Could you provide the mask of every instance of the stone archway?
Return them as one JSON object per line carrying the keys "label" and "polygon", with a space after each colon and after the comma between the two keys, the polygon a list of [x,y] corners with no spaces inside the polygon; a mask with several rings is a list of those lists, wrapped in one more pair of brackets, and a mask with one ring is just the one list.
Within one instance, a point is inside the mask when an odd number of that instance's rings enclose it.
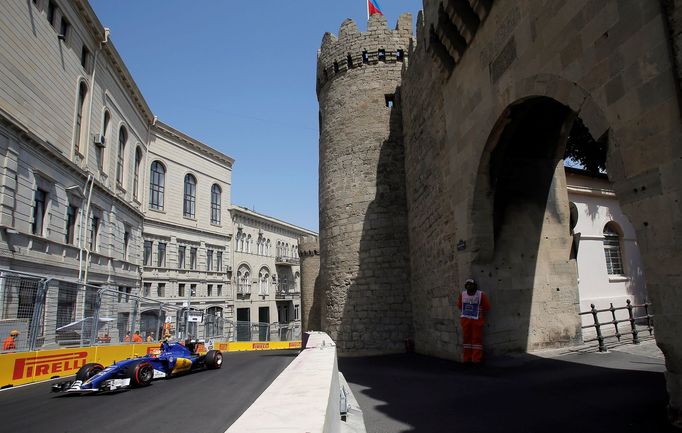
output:
{"label": "stone archway", "polygon": [[546,97],[529,97],[511,104],[503,112],[488,140],[479,167],[472,211],[472,225],[474,249],[472,273],[491,294],[497,307],[492,311],[487,344],[495,351],[523,350],[573,343],[580,339],[580,324],[577,308],[578,301],[577,272],[571,254],[572,238],[568,229],[570,216],[563,164],[563,158],[567,139],[576,115],[572,109],[554,99]]}

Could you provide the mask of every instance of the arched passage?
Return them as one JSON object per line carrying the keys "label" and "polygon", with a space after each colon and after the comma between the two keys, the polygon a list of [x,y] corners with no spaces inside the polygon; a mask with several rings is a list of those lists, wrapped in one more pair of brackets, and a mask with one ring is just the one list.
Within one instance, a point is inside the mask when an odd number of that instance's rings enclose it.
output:
{"label": "arched passage", "polygon": [[563,163],[567,140],[576,115],[569,107],[547,97],[532,97],[513,103],[502,114],[490,136],[479,167],[472,217],[473,241],[476,252],[473,258],[473,272],[483,287],[491,293],[493,304],[487,334],[488,344],[494,351],[527,350],[552,345],[571,343],[580,338],[580,324],[577,307],[578,303],[577,272],[571,253],[570,212]]}

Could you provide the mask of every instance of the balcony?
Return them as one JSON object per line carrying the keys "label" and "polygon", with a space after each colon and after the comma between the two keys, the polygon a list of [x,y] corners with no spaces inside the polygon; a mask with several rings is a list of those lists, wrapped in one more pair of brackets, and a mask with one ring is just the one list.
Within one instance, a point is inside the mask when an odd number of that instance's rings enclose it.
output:
{"label": "balcony", "polygon": [[291,283],[280,282],[277,286],[276,293],[276,299],[287,300],[295,299],[296,297],[300,297],[300,291],[295,284]]}
{"label": "balcony", "polygon": [[277,256],[276,255],[275,260],[276,265],[293,266],[297,266],[301,263],[300,262],[299,258],[282,256]]}
{"label": "balcony", "polygon": [[241,283],[237,285],[237,295],[239,295],[246,296],[251,294],[251,285],[249,284],[243,284]]}

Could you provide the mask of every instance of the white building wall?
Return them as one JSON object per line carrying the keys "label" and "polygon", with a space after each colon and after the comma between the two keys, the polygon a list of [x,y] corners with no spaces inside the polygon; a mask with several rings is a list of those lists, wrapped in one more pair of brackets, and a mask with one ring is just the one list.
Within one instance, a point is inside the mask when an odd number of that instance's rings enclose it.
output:
{"label": "white building wall", "polygon": [[[622,213],[618,201],[607,179],[576,174],[569,171],[567,177],[569,200],[575,204],[578,212],[578,217],[574,232],[580,234],[580,239],[577,258],[579,279],[580,311],[589,311],[593,303],[597,309],[609,308],[612,302],[615,308],[625,306],[627,298],[634,303],[642,303],[646,298],[645,279],[634,229],[626,216]],[[615,222],[623,232],[621,247],[624,269],[624,276],[608,275],[603,242],[604,238],[604,228],[608,222]],[[598,318],[603,321],[611,317],[609,313],[601,313]],[[583,324],[592,324],[592,318],[583,315]],[[619,311],[617,317],[622,318],[627,317],[627,311]]]}

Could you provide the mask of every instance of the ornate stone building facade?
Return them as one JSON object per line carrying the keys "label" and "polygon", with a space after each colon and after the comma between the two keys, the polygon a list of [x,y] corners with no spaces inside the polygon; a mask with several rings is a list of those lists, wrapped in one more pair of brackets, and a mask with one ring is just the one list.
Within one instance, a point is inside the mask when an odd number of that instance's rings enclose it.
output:
{"label": "ornate stone building facade", "polygon": [[[575,258],[571,258],[570,212],[563,163],[566,144],[579,118],[595,140],[608,144],[607,169],[622,210],[632,223],[640,243],[648,293],[656,308],[656,341],[665,354],[671,417],[682,424],[682,297],[680,293],[682,251],[679,247],[682,125],[680,121],[680,6],[668,1],[585,1],[551,3],[541,0],[523,1],[426,0],[417,22],[416,37],[400,56],[410,60],[399,77],[373,74],[398,55],[400,47],[384,37],[391,34],[382,15],[371,16],[367,34],[358,35],[353,24],[345,21],[337,38],[325,34],[318,60],[318,97],[320,101],[320,224],[321,276],[327,286],[322,306],[323,328],[333,333],[343,351],[395,351],[405,338],[413,338],[418,352],[457,359],[461,349],[454,299],[465,278],[473,276],[490,295],[493,306],[485,333],[491,351],[526,350],[580,342],[579,296]],[[350,220],[353,234],[384,226],[367,205],[403,188],[406,196],[396,201],[397,228],[406,214],[408,241],[394,251],[372,237],[336,244],[337,236],[344,238]],[[372,180],[386,174],[385,165],[378,163],[370,171],[339,176],[337,165],[364,167],[365,154],[395,154],[397,167],[404,151],[404,178],[397,170],[395,182],[371,188]],[[404,269],[405,285],[385,284],[392,272],[386,262],[409,253],[409,266]],[[392,295],[406,298],[398,315],[394,307],[377,308],[390,286]],[[403,314],[403,321],[392,332],[376,327],[376,316],[397,317]],[[365,197],[348,194],[361,176],[371,180]],[[388,114],[376,114],[390,103],[378,95],[399,94]],[[358,291],[351,290],[369,274],[375,279]],[[369,262],[357,259],[366,250],[374,251]],[[336,113],[345,104],[355,116]]]}
{"label": "ornate stone building facade", "polygon": [[[301,278],[299,252],[299,238],[316,234],[310,231],[242,207],[233,206],[230,210],[233,229],[233,271],[235,290],[235,317],[238,323],[252,322],[262,324],[258,332],[265,334],[268,323],[286,324],[301,321]],[[247,340],[249,330],[244,326],[238,326],[238,338]],[[264,340],[265,335],[259,337]]]}

